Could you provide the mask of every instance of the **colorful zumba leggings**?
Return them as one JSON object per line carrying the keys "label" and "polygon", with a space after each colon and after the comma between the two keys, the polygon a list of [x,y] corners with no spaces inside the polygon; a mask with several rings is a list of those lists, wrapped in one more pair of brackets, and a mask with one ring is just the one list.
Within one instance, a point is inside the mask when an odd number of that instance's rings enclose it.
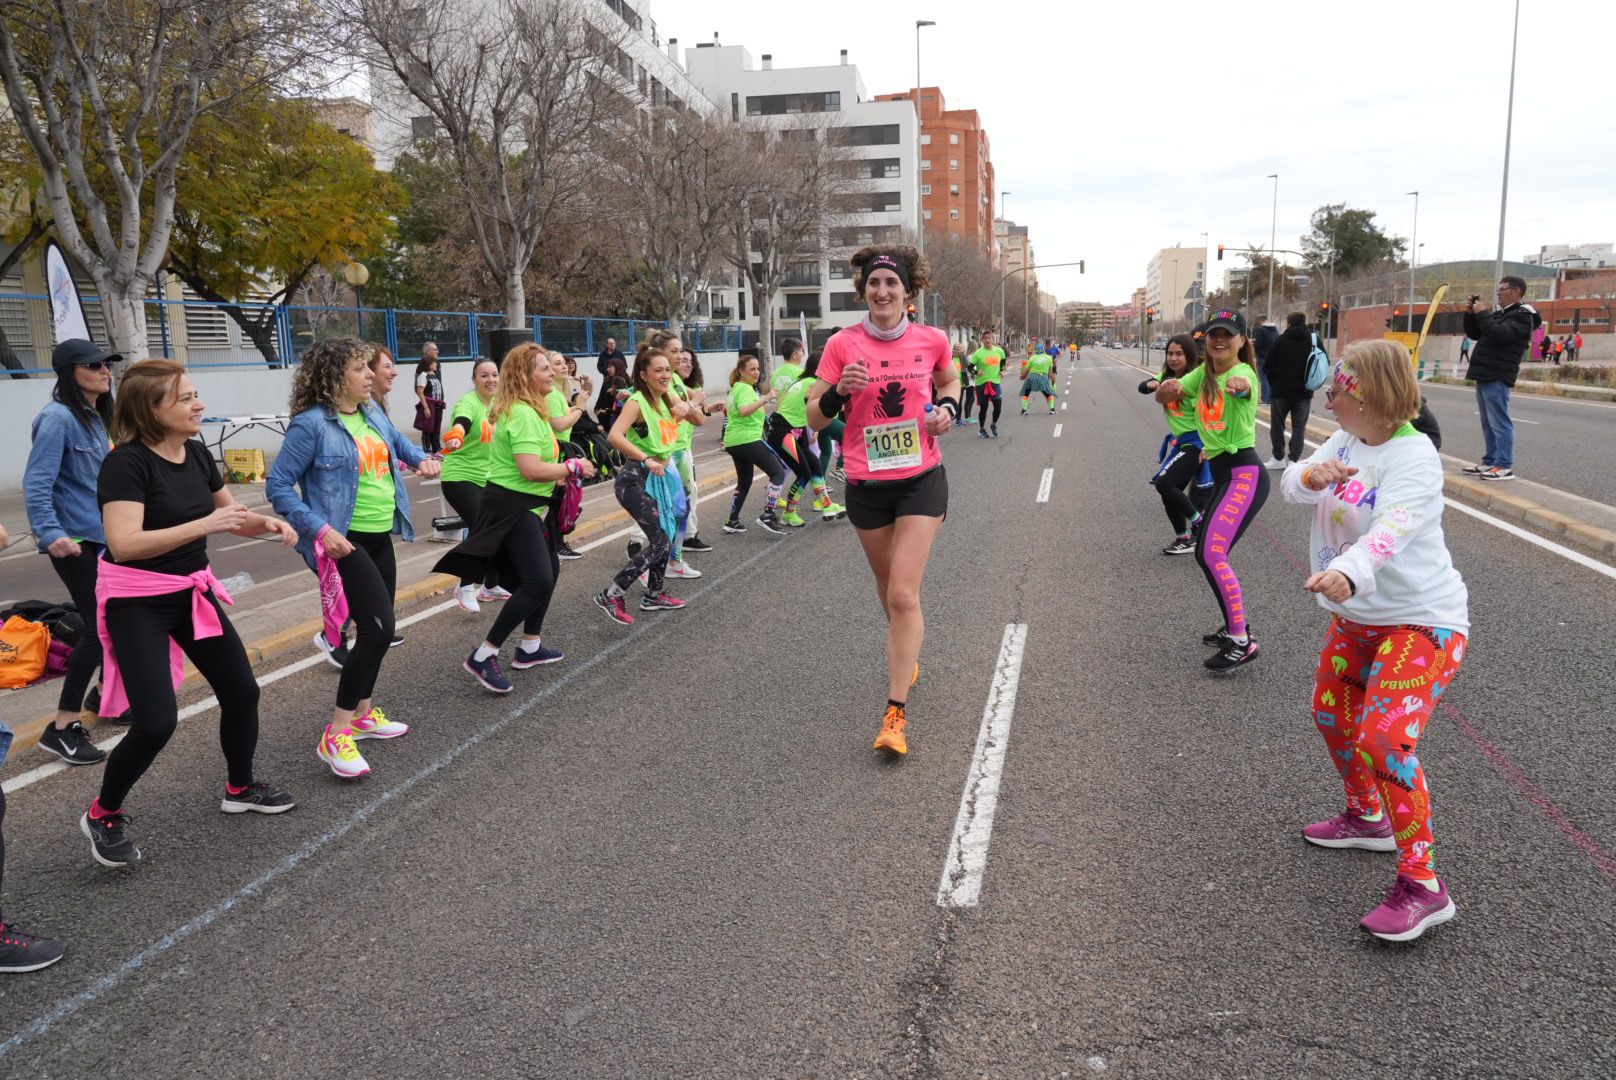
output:
{"label": "colorful zumba leggings", "polygon": [[1423,769],[1415,753],[1435,705],[1457,673],[1467,648],[1466,636],[1447,629],[1415,626],[1365,626],[1336,617],[1332,620],[1320,658],[1313,700],[1315,721],[1344,783],[1349,814],[1371,818],[1383,811],[1390,815],[1399,854],[1399,872],[1420,880],[1434,880],[1430,798]]}
{"label": "colorful zumba leggings", "polygon": [[1229,561],[1230,553],[1269,496],[1269,479],[1260,459],[1252,447],[1229,454],[1222,454],[1210,459],[1214,485],[1196,547],[1196,558],[1220,603],[1227,632],[1235,637],[1247,633],[1246,616],[1241,585]]}

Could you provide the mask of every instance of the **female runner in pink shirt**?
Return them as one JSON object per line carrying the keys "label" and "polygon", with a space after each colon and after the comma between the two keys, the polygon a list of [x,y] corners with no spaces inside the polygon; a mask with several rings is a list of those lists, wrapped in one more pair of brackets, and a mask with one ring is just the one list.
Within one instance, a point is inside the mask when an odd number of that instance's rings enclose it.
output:
{"label": "female runner in pink shirt", "polygon": [[906,697],[919,672],[918,659],[925,633],[919,593],[932,545],[947,511],[948,488],[937,438],[949,431],[959,415],[959,381],[947,335],[935,328],[908,322],[908,301],[929,283],[929,266],[913,246],[863,247],[852,256],[855,291],[869,306],[863,323],[842,329],[828,341],[809,400],[808,417],[813,430],[821,430],[845,410],[844,466],[847,477],[847,515],[865,550],[889,624],[887,647],[890,695],[875,749],[905,755]]}

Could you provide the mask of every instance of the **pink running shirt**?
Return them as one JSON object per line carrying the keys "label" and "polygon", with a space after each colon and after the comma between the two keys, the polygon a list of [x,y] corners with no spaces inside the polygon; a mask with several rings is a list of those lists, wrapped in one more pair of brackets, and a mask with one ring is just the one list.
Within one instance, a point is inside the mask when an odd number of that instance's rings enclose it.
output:
{"label": "pink running shirt", "polygon": [[953,373],[952,350],[946,335],[937,328],[912,323],[901,338],[888,342],[870,337],[861,324],[840,329],[828,342],[816,375],[835,386],[847,364],[863,360],[871,378],[868,386],[851,397],[843,443],[844,468],[850,480],[902,480],[924,473],[941,463],[941,452],[936,440],[924,430],[925,405],[932,401],[934,372]]}

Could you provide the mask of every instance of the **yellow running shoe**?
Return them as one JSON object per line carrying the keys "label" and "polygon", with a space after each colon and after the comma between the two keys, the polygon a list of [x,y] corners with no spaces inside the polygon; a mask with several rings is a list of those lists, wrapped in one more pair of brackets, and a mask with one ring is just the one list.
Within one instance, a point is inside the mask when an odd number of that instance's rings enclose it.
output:
{"label": "yellow running shoe", "polygon": [[883,728],[874,743],[874,748],[900,756],[906,755],[907,747],[905,735],[906,720],[904,708],[888,704],[883,720]]}

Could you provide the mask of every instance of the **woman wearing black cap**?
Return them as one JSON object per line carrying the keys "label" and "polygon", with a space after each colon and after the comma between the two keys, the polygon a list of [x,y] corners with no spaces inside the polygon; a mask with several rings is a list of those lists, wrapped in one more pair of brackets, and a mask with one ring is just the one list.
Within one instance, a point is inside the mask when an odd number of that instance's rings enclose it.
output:
{"label": "woman wearing black cap", "polygon": [[51,360],[58,379],[50,400],[32,422],[32,443],[23,478],[29,522],[39,551],[49,554],[52,568],[67,589],[85,627],[74,647],[62,682],[56,719],[41,735],[38,745],[73,765],[95,764],[107,755],[92,744],[80,721],[91,679],[102,663],[102,647],[94,628],[98,560],[105,547],[105,534],[96,495],[99,470],[111,447],[109,432],[112,417],[111,366],[122,358],[84,339],[69,339],[55,346]]}
{"label": "woman wearing black cap", "polygon": [[1233,548],[1265,502],[1270,488],[1267,473],[1255,448],[1256,370],[1251,366],[1255,356],[1240,313],[1221,309],[1209,320],[1204,338],[1207,361],[1180,379],[1163,379],[1156,392],[1156,400],[1165,405],[1179,401],[1193,401],[1204,454],[1212,470],[1214,486],[1196,544],[1196,557],[1222,609],[1225,625],[1203,637],[1203,642],[1219,651],[1203,663],[1215,673],[1227,673],[1255,658],[1258,646],[1248,627],[1241,586],[1228,559]]}

